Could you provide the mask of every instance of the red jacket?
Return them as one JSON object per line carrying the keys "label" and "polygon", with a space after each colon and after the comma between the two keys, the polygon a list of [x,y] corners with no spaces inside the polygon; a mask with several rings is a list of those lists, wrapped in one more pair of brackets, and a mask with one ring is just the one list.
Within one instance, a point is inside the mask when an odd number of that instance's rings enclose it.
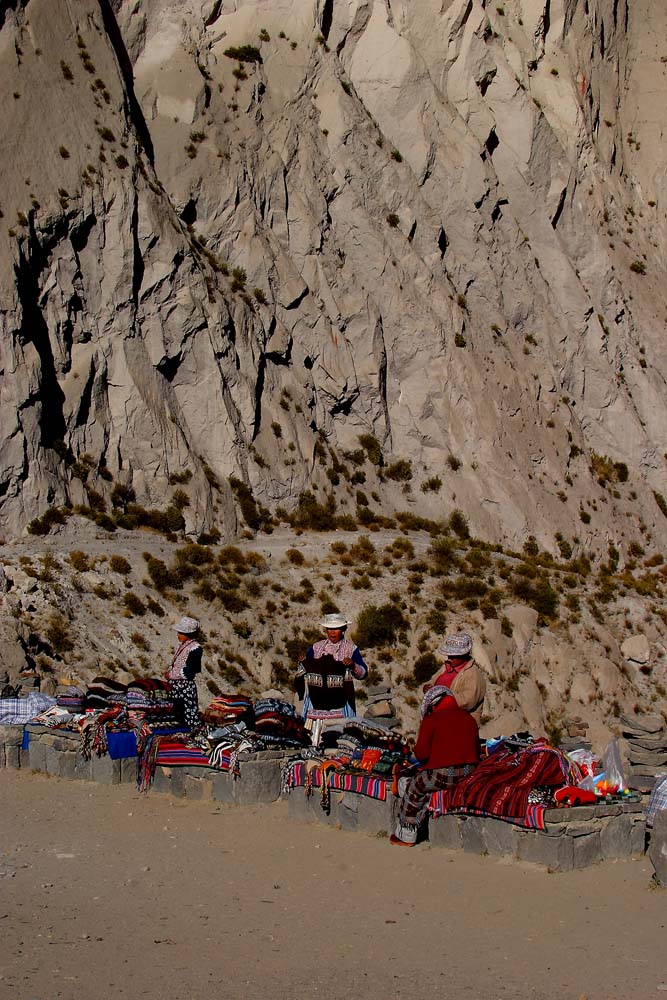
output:
{"label": "red jacket", "polygon": [[447,696],[440,701],[433,710],[422,720],[415,749],[415,755],[421,763],[421,770],[428,770],[466,764],[476,764],[479,760],[478,725],[470,713],[460,708],[453,697]]}

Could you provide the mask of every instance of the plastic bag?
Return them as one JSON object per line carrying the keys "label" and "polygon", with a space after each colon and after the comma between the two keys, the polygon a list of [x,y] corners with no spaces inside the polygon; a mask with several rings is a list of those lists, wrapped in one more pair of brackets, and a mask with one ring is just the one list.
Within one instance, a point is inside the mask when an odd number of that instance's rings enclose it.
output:
{"label": "plastic bag", "polygon": [[613,738],[606,747],[603,756],[604,790],[600,788],[599,791],[612,793],[624,791],[627,786],[624,775],[619,745],[617,739]]}
{"label": "plastic bag", "polygon": [[598,769],[599,761],[597,757],[591,750],[583,749],[579,749],[568,752],[567,756],[578,765],[582,773],[581,781],[577,783],[578,787],[583,787],[582,782],[594,775]]}

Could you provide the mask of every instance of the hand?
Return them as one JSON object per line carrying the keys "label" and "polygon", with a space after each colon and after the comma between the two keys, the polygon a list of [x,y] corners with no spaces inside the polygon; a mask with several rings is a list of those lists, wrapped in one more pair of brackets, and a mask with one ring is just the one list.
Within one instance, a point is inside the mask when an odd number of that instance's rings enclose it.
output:
{"label": "hand", "polygon": [[352,658],[348,657],[349,658],[345,658],[342,662],[346,667],[350,667],[353,663]]}

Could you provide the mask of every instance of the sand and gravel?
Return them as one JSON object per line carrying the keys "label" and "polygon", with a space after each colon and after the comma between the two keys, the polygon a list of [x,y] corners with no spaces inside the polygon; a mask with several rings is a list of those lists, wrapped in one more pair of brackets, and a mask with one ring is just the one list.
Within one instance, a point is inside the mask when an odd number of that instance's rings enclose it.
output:
{"label": "sand and gravel", "polygon": [[288,821],[285,802],[268,807],[226,808],[213,803],[181,801],[154,793],[142,797],[130,786],[103,787],[42,776],[0,772],[0,1000],[43,1000],[124,997],[173,1000],[326,998],[488,998],[492,1000],[647,1000],[667,993],[667,891],[652,889],[647,860],[604,864],[581,872],[554,874],[530,866],[423,846],[410,851],[392,848],[386,840]]}

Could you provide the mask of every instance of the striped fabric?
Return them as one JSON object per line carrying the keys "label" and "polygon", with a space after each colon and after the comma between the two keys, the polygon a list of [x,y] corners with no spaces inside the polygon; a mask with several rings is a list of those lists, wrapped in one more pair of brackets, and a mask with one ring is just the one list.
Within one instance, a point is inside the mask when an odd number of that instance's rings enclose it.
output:
{"label": "striped fabric", "polygon": [[471,807],[459,807],[454,809],[443,807],[443,801],[447,796],[447,792],[435,792],[431,797],[429,805],[429,814],[434,818],[445,815],[452,815],[475,816],[494,818],[528,829],[546,831],[546,825],[544,816],[548,807],[540,804],[528,804],[525,815],[520,817],[513,817]]}
{"label": "striped fabric", "polygon": [[[329,770],[327,776],[330,789],[359,794],[381,801],[386,801],[388,787],[391,788],[391,782],[386,779],[352,772]],[[300,761],[291,765],[287,780],[287,788],[305,787],[307,783],[305,764]],[[320,770],[317,768],[312,770],[310,776],[313,787],[321,787],[323,778]]]}

